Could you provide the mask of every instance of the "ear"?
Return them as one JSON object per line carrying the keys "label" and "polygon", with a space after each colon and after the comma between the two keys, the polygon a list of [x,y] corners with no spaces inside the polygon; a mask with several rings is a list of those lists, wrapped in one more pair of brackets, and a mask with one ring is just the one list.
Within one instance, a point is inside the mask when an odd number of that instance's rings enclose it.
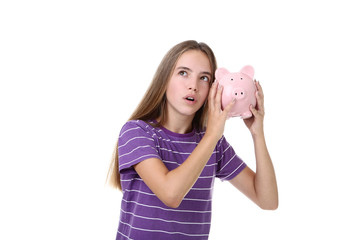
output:
{"label": "ear", "polygon": [[215,77],[218,81],[220,79],[225,75],[229,73],[229,71],[225,68],[218,68],[215,72]]}
{"label": "ear", "polygon": [[240,72],[247,75],[251,78],[253,79],[254,77],[254,68],[252,66],[248,65],[246,66],[244,66],[241,70]]}

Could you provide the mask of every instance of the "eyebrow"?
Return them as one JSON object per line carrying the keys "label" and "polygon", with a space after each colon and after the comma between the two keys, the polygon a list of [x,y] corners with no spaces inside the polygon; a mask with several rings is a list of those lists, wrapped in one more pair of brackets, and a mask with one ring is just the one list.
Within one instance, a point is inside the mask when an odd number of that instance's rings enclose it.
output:
{"label": "eyebrow", "polygon": [[[181,66],[177,68],[177,70],[181,69],[186,70],[190,72],[192,72],[194,71],[190,69],[190,68],[182,66]],[[210,76],[212,76],[212,74],[210,72],[204,71],[200,73],[202,74],[206,74]]]}

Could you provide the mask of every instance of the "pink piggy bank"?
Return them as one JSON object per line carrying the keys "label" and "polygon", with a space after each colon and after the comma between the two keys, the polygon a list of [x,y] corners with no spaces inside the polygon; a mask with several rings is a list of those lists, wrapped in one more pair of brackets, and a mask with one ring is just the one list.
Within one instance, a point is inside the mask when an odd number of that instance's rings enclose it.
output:
{"label": "pink piggy bank", "polygon": [[254,74],[254,68],[248,65],[243,67],[240,72],[231,73],[226,68],[220,68],[215,71],[215,76],[220,85],[223,86],[222,101],[222,110],[235,98],[236,100],[235,104],[228,114],[228,118],[233,117],[240,117],[243,119],[251,118],[252,114],[250,110],[250,105],[256,106],[256,88],[255,84],[253,80]]}

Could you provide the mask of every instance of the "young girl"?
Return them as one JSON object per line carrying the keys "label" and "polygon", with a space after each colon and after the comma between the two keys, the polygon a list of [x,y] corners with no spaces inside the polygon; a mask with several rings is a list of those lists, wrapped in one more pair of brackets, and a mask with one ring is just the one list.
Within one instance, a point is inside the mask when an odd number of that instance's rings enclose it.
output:
{"label": "young girl", "polygon": [[263,91],[259,83],[255,81],[257,89],[257,107],[250,107],[254,117],[244,120],[252,135],[255,149],[256,174],[238,157],[223,135],[227,115],[236,100],[221,110],[221,99],[222,89],[215,80],[216,60],[212,51],[206,44],[193,41],[185,41],[173,47],[165,56],[160,64],[147,92],[128,122],[122,127],[109,173],[110,182],[123,192],[119,225],[116,239],[128,239],[165,240],[174,239],[189,240],[208,239],[210,229],[211,215],[212,192],[215,177],[229,181],[262,209],[276,209],[278,205],[277,185],[273,166],[266,146],[263,129],[264,109]]}

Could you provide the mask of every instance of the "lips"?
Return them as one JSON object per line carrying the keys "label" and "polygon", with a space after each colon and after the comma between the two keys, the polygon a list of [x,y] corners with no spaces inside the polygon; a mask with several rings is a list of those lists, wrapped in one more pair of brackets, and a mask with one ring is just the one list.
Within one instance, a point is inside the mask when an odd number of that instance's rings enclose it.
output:
{"label": "lips", "polygon": [[195,103],[196,101],[196,99],[194,95],[188,95],[183,98],[190,103]]}

